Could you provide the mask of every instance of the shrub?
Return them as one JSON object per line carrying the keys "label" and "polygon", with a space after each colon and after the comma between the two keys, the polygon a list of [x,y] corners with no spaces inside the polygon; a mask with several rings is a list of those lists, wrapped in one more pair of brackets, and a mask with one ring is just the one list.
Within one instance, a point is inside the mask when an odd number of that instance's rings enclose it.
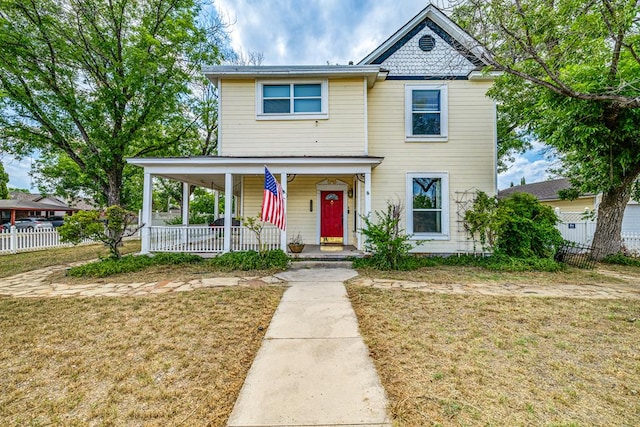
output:
{"label": "shrub", "polygon": [[627,266],[631,266],[640,267],[640,259],[627,256],[621,253],[619,253],[614,255],[610,255],[606,257],[602,260],[603,263],[623,265]]}
{"label": "shrub", "polygon": [[382,270],[409,270],[412,261],[407,259],[410,250],[412,246],[409,242],[410,236],[406,234],[399,226],[402,210],[400,203],[394,203],[388,202],[386,212],[375,211],[374,214],[377,219],[376,223],[372,222],[367,216],[361,216],[366,226],[362,231],[366,238],[365,245],[365,249],[373,254],[366,262],[375,268]]}
{"label": "shrub", "polygon": [[109,258],[80,266],[71,268],[66,274],[76,277],[87,277],[100,278],[118,274],[134,272],[139,271],[154,265],[177,265],[201,262],[202,258],[196,255],[180,253],[160,253],[152,256],[148,255],[141,255],[137,256],[131,255],[124,256],[118,259],[114,258]]}
{"label": "shrub", "polygon": [[243,271],[275,269],[284,270],[288,267],[289,257],[281,250],[272,250],[261,253],[254,251],[232,252],[226,253],[213,258],[208,261],[212,266],[219,269],[228,271],[239,270]]}
{"label": "shrub", "polygon": [[465,213],[465,227],[472,238],[479,240],[485,250],[493,250],[495,254],[516,258],[551,258],[562,243],[562,237],[556,226],[558,219],[551,207],[543,205],[533,196],[525,193],[515,193],[505,199],[499,200],[495,197],[488,197],[484,192],[478,192],[472,208]]}

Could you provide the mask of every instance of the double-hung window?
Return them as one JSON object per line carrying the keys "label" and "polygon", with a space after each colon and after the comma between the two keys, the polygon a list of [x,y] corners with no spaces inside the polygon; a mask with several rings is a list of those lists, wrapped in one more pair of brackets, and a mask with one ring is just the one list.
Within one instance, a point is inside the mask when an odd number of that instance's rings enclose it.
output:
{"label": "double-hung window", "polygon": [[319,82],[282,83],[280,82],[259,82],[257,86],[257,97],[258,101],[257,110],[257,116],[261,119],[304,119],[327,118],[327,81],[321,81]]}
{"label": "double-hung window", "polygon": [[407,141],[446,141],[448,133],[448,110],[447,85],[405,85],[405,135]]}
{"label": "double-hung window", "polygon": [[449,207],[448,184],[448,173],[409,173],[407,177],[407,232],[417,238],[448,239],[449,231]]}

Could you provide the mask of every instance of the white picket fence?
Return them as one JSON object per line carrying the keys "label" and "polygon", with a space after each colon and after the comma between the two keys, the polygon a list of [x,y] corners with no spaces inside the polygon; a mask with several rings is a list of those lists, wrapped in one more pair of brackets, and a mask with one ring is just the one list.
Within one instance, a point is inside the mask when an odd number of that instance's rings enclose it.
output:
{"label": "white picket fence", "polygon": [[[40,229],[22,230],[12,227],[11,230],[0,231],[0,255],[7,254],[14,254],[20,252],[25,252],[53,248],[74,246],[70,243],[62,243],[58,232],[54,229]],[[81,244],[96,243],[90,240],[84,240]]]}
{"label": "white picket fence", "polygon": [[[585,218],[584,212],[561,212],[555,211],[561,221],[557,225],[558,230],[561,232],[562,236],[565,240],[584,245],[591,245],[596,227],[596,221],[591,219]],[[623,232],[621,235],[624,247],[629,252],[633,254],[640,255],[640,233],[635,233]]]}

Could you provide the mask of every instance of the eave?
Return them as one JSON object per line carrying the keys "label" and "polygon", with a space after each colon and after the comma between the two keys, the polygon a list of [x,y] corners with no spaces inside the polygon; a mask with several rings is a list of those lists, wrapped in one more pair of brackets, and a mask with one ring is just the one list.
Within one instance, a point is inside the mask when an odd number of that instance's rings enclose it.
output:
{"label": "eave", "polygon": [[302,66],[298,65],[296,66],[206,66],[202,68],[203,74],[216,86],[219,79],[280,79],[303,78],[344,78],[363,77],[367,79],[367,83],[369,88],[373,87],[376,81],[383,81],[386,79],[388,72],[377,65],[368,65]]}

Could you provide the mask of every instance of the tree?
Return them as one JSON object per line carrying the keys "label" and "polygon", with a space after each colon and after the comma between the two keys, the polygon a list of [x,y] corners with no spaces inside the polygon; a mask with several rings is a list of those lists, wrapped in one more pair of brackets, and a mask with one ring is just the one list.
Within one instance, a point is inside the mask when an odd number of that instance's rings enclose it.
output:
{"label": "tree", "polygon": [[3,164],[0,161],[0,199],[8,199],[9,197],[9,191],[7,185],[9,181],[9,177],[7,173],[5,172]]}
{"label": "tree", "polygon": [[490,92],[519,128],[552,146],[558,151],[564,166],[564,171],[578,191],[604,194],[598,209],[598,222],[593,242],[603,257],[620,251],[622,218],[634,184],[640,173],[640,89],[640,4],[635,0],[600,0],[596,1],[564,0],[547,1],[533,0],[468,0],[456,10],[457,17],[487,50],[484,54],[492,69],[503,73]]}
{"label": "tree", "polygon": [[120,247],[124,238],[131,236],[137,232],[141,226],[136,226],[137,223],[135,215],[118,206],[111,206],[105,210],[104,215],[99,211],[80,211],[70,216],[66,217],[63,225],[57,228],[63,242],[69,242],[74,244],[78,244],[86,239],[102,242],[109,247],[111,257],[117,259],[121,258],[119,247]]}
{"label": "tree", "polygon": [[40,171],[46,174],[43,184],[90,194],[102,205],[120,205],[127,194],[123,187],[124,176],[140,172],[128,172],[125,157],[192,154],[201,137],[198,125],[202,112],[194,112],[193,82],[202,82],[201,63],[219,63],[219,26],[197,25],[201,4],[196,0],[119,0],[107,2],[88,0],[65,2],[54,0],[28,1],[0,0],[0,89],[4,95],[0,102],[0,143],[5,150],[20,156],[38,149],[41,154]]}

